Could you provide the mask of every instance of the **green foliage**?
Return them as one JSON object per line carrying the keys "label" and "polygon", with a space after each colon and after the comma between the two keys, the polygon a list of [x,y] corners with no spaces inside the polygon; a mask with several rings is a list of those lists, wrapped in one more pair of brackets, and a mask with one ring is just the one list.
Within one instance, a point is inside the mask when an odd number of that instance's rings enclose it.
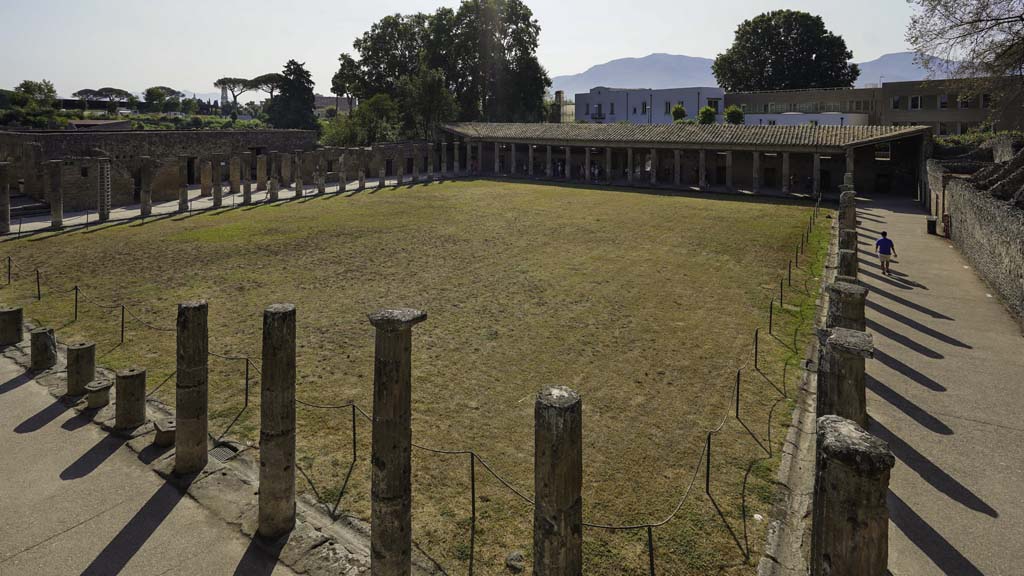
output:
{"label": "green foliage", "polygon": [[852,54],[842,37],[833,34],[827,30],[821,17],[804,12],[789,10],[775,10],[742,22],[737,29],[733,45],[715,59],[712,69],[720,87],[729,92],[837,87],[851,87],[860,73],[858,66],[850,61]]}
{"label": "green foliage", "polygon": [[57,98],[57,94],[53,84],[49,81],[44,79],[40,81],[25,80],[15,87],[14,91],[23,95],[34,101],[40,106],[44,107],[48,106],[52,107]]}
{"label": "green foliage", "polygon": [[743,111],[739,106],[732,105],[725,108],[724,113],[726,123],[737,125],[742,125],[744,122],[745,115]]}
{"label": "green foliage", "polygon": [[199,105],[197,100],[190,98],[182,101],[181,106],[181,112],[188,115],[195,115],[199,109]]}
{"label": "green foliage", "polygon": [[672,108],[671,112],[674,122],[679,123],[686,118],[687,114],[686,110],[682,103],[678,103]]}
{"label": "green foliage", "polygon": [[279,91],[284,79],[283,75],[279,73],[268,73],[256,77],[248,81],[250,89],[268,93],[270,99],[273,99],[275,93]]}
{"label": "green foliage", "polygon": [[433,140],[438,138],[441,125],[452,120],[456,115],[456,106],[455,99],[448,90],[441,70],[422,67],[417,74],[400,79],[398,86],[398,106],[403,116],[403,133],[411,137]]}
{"label": "green foliage", "polygon": [[305,129],[318,130],[319,126],[314,115],[314,109],[315,99],[313,89],[314,84],[310,74],[303,65],[294,60],[289,60],[286,64],[282,73],[283,79],[280,86],[280,94],[271,100],[267,108],[268,119],[273,127],[281,129]]}
{"label": "green foliage", "polygon": [[969,131],[960,135],[948,135],[935,137],[935,143],[940,146],[952,147],[953,146],[977,146],[993,138],[1001,136],[1009,137],[1018,141],[1024,141],[1024,132],[1020,131],[995,131],[988,130],[984,131]]}
{"label": "green foliage", "polygon": [[339,68],[332,78],[332,85],[331,92],[341,98],[346,98],[348,105],[348,109],[351,111],[353,107],[353,100],[356,96],[361,78],[359,64],[348,54],[342,53],[339,57]]}
{"label": "green foliage", "polygon": [[700,124],[714,124],[716,121],[716,110],[709,106],[704,106],[699,110],[697,118],[697,122]]}

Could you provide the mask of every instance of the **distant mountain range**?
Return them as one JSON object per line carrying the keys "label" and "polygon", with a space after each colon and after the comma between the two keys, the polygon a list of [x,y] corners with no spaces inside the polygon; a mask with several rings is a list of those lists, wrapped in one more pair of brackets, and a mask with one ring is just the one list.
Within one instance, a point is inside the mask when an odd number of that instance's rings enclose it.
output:
{"label": "distant mountain range", "polygon": [[[718,86],[711,69],[713,59],[661,53],[657,53],[639,58],[623,58],[596,65],[579,74],[552,77],[552,92],[562,89],[570,100],[575,94],[587,92],[592,88],[598,86],[626,88],[661,88]],[[874,60],[858,63],[862,72],[855,86],[862,87],[881,82],[924,80],[928,73],[914,62],[914,52],[901,52],[884,55]]]}

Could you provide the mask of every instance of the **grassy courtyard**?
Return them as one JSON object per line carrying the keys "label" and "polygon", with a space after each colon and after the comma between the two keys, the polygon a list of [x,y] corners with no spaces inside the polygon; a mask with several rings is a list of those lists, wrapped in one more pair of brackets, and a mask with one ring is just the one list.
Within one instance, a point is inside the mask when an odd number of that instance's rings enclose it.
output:
{"label": "grassy courtyard", "polygon": [[[699,464],[706,432],[732,411],[736,369],[742,365],[741,422],[729,417],[713,439],[711,499],[704,495],[703,469],[675,517],[653,530],[658,574],[752,574],[763,545],[782,440],[793,404],[780,391],[793,395],[800,375],[797,366],[809,334],[828,225],[823,217],[785,295],[787,307],[775,309],[775,338],[767,334],[768,301],[776,296],[812,210],[806,205],[716,196],[676,196],[526,183],[459,181],[312,199],[30,237],[1,245],[17,266],[12,286],[0,290],[4,302],[25,305],[27,317],[58,328],[59,339],[95,339],[102,366],[145,366],[152,389],[171,376],[174,365],[174,333],[150,329],[129,315],[124,346],[120,344],[120,309],[93,306],[125,303],[131,312],[157,328],[173,328],[177,302],[202,297],[210,304],[210,351],[259,358],[262,309],[273,302],[293,302],[298,310],[298,397],[305,402],[337,406],[351,400],[371,411],[373,332],[365,314],[377,308],[407,306],[426,310],[429,319],[414,329],[413,432],[416,444],[448,450],[474,450],[515,488],[532,495],[533,395],[545,385],[564,384],[582,393],[584,421],[584,520],[602,525],[659,522],[675,510]],[[466,574],[470,550],[469,458],[414,450],[414,540],[453,574]],[[477,465],[476,574],[502,574],[507,553],[522,550],[530,564],[532,508]],[[325,499],[335,499],[351,458],[351,413],[346,410],[298,407],[298,460]],[[647,574],[647,530],[612,531],[589,527],[584,533],[587,575]],[[211,432],[218,434],[243,406],[244,362],[211,358]],[[340,506],[349,514],[369,518],[369,422],[357,422],[359,456]],[[259,385],[254,373],[251,402],[230,433],[236,440],[258,441]],[[751,363],[752,338],[761,326],[760,374]],[[75,283],[84,291],[77,323],[71,317]],[[154,394],[173,406],[173,377]],[[43,300],[35,303],[36,267],[42,271]],[[300,475],[299,490],[310,490]]]}

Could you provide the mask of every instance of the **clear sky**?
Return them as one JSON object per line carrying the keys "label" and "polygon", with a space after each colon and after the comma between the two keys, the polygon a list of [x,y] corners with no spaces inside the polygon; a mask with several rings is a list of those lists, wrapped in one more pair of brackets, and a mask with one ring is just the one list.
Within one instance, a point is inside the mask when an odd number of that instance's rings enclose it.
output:
{"label": "clear sky", "polygon": [[[458,6],[459,0],[0,0],[0,22],[4,31],[0,52],[0,87],[10,88],[24,79],[50,79],[63,97],[81,88],[117,87],[136,92],[157,84],[200,93],[216,92],[212,82],[222,76],[251,77],[280,69],[290,57],[307,64],[320,92],[327,95],[339,52],[352,50],[352,41],[380,17],[390,13],[431,12],[441,5]],[[623,57],[639,57],[655,52],[713,57],[728,47],[739,22],[767,10],[786,8],[805,10],[822,16],[830,30],[844,37],[856,61],[870,60],[886,53],[908,50],[903,35],[911,10],[904,0],[804,0],[781,2],[754,0],[641,0],[526,0],[542,27],[538,57],[552,76],[581,72],[592,65]]]}

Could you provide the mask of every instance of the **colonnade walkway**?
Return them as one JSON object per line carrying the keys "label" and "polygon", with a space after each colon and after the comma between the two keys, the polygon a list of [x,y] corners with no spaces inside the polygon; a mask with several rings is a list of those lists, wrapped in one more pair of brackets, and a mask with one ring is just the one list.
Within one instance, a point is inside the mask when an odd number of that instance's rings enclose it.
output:
{"label": "colonnade walkway", "polygon": [[3,492],[0,508],[0,575],[110,574],[184,574],[284,576],[295,574],[247,540],[236,526],[229,525],[154,473],[143,461],[160,455],[132,452],[125,444],[126,439],[107,434],[50,394],[11,360],[0,356],[0,484]]}
{"label": "colonnade walkway", "polygon": [[[858,199],[860,280],[869,287],[866,314],[868,331],[873,334],[876,352],[867,365],[869,432],[887,441],[896,458],[890,485],[889,568],[895,576],[1018,574],[1024,564],[1024,383],[1024,339],[1018,324],[948,239],[926,234],[926,213],[910,199],[879,197]],[[892,276],[883,276],[873,253],[874,241],[886,230],[898,253]]]}

